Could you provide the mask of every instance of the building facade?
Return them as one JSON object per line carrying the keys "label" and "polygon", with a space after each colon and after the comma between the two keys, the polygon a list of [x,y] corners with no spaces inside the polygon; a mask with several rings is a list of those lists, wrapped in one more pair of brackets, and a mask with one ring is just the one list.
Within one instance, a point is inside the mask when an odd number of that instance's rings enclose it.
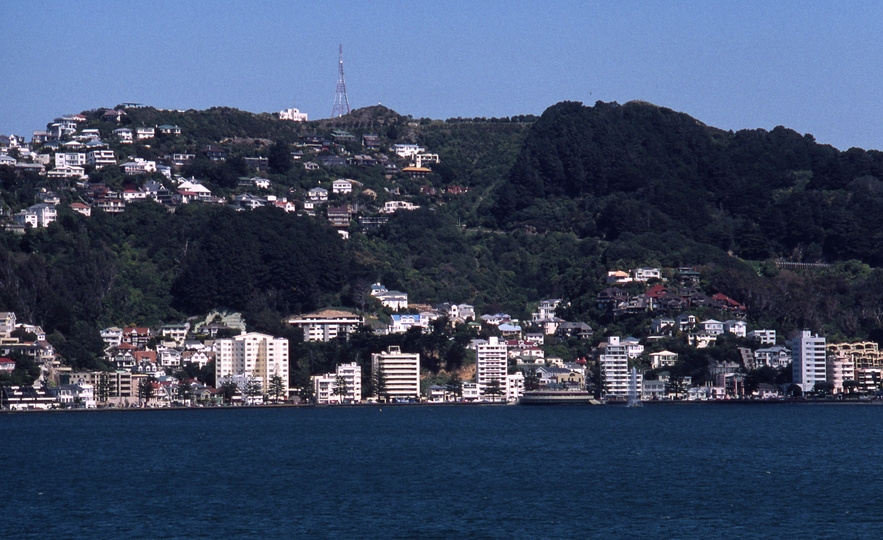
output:
{"label": "building facade", "polygon": [[628,368],[628,355],[626,345],[621,343],[619,336],[609,336],[603,352],[599,357],[599,361],[601,385],[601,397],[626,398],[628,394],[629,379]]}
{"label": "building facade", "polygon": [[216,359],[215,371],[216,379],[216,384],[220,384],[226,376],[245,375],[258,379],[261,383],[264,393],[268,393],[271,379],[277,375],[282,378],[285,396],[288,392],[289,370],[289,357],[288,340],[260,333],[250,332],[231,338],[217,340],[215,345]]}
{"label": "building facade", "polygon": [[[508,392],[507,386],[508,360],[507,343],[496,337],[490,337],[487,343],[478,344],[476,350],[476,381],[480,393],[485,400],[492,400],[504,398]],[[496,395],[487,395],[488,388],[497,385],[502,394]]]}
{"label": "building facade", "polygon": [[378,372],[382,370],[385,388],[384,395],[394,399],[397,398],[401,399],[418,398],[420,394],[420,353],[402,353],[399,346],[389,346],[386,352],[372,354],[372,377],[377,378]]}
{"label": "building facade", "polygon": [[338,337],[352,332],[359,326],[364,325],[364,317],[349,312],[328,309],[317,312],[290,318],[288,324],[299,327],[303,329],[305,341],[321,341],[326,342]]}
{"label": "building facade", "polygon": [[790,341],[791,347],[793,382],[801,387],[803,392],[811,391],[817,382],[826,382],[826,338],[814,335],[808,330],[803,330],[799,336]]}

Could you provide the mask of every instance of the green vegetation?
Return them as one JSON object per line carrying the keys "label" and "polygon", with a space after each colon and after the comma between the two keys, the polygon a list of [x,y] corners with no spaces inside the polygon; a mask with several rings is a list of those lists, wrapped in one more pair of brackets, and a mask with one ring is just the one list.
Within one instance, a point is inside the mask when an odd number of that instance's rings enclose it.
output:
{"label": "green vegetation", "polygon": [[[286,316],[332,306],[374,311],[382,319],[388,316],[365,291],[375,280],[408,293],[412,303],[473,303],[478,314],[502,312],[529,321],[529,304],[548,297],[565,299],[558,316],[591,324],[598,339],[607,334],[646,336],[650,331],[648,314],[613,318],[596,304],[607,270],[644,266],[697,266],[706,293],[722,292],[747,305],[751,324],[787,332],[810,327],[834,339],[883,339],[883,153],[856,149],[842,152],[786,129],[725,132],[704,125],[689,116],[643,103],[584,105],[560,102],[538,118],[415,120],[381,107],[362,108],[345,118],[301,124],[224,108],[181,112],[147,108],[127,110],[122,126],[177,124],[183,133],[113,148],[120,154],[153,159],[172,153],[198,154],[181,172],[204,181],[220,197],[239,193],[238,178],[250,175],[244,157],[267,157],[273,195],[297,198],[310,188],[345,176],[361,183],[362,192],[341,196],[335,202],[375,207],[402,197],[422,206],[418,211],[396,213],[380,228],[363,232],[354,223],[345,242],[323,217],[296,216],[269,207],[243,212],[215,205],[181,205],[172,212],[154,202],[130,203],[123,214],[82,217],[60,204],[58,221],[48,228],[0,234],[0,307],[43,327],[60,355],[74,368],[104,368],[99,328],[132,324],[153,326],[222,308],[241,311],[250,329],[287,337],[292,341],[292,386],[306,388],[309,374],[332,371],[335,363],[358,361],[368,381],[370,354],[394,344],[418,353],[432,372],[455,370],[469,363],[462,347],[478,335],[462,326],[452,330],[443,322],[424,335],[376,336],[366,331],[330,344],[302,343],[302,334],[281,324]],[[308,171],[290,153],[306,133],[329,138],[332,129],[379,135],[381,151],[402,166],[386,149],[395,142],[416,142],[442,158],[425,179],[413,179],[377,165]],[[62,182],[0,167],[0,204],[13,211],[33,203],[40,188],[56,190],[67,201],[74,200]],[[368,152],[358,141],[305,151],[304,160]],[[591,343],[563,339],[548,345],[555,355],[570,359],[588,354]],[[90,179],[114,187],[130,181],[117,166],[90,172]],[[772,259],[832,263],[828,267],[795,271],[777,268]],[[209,143],[229,150],[226,162],[211,162],[198,151]],[[101,110],[85,113],[107,141],[117,124],[100,121]],[[696,376],[703,366],[678,350],[685,362],[683,376]],[[453,195],[443,190],[453,185],[469,192]],[[769,381],[769,374],[758,373],[751,384]],[[734,355],[735,346],[720,347],[718,354]],[[205,380],[211,369],[186,374]]]}

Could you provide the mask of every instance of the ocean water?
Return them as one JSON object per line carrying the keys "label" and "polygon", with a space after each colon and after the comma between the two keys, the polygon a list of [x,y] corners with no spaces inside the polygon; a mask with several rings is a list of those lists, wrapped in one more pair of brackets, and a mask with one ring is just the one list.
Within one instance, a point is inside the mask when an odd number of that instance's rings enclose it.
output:
{"label": "ocean water", "polygon": [[156,411],[0,415],[3,472],[0,538],[763,538],[869,538],[881,535],[883,486],[877,477],[883,441],[883,405],[698,405],[660,404],[638,408],[611,406],[530,407],[516,406],[372,406],[348,408],[253,408]]}

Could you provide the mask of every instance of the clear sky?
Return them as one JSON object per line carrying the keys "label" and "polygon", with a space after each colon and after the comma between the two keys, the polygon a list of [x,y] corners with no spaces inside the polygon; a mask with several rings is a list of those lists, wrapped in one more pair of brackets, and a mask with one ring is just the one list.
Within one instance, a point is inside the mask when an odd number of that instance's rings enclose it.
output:
{"label": "clear sky", "polygon": [[660,1],[377,1],[89,0],[77,1],[0,1],[0,133],[29,135],[59,115],[132,101],[174,110],[228,106],[254,112],[274,112],[294,105],[313,119],[330,117],[336,84],[338,44],[343,44],[348,96],[352,108],[382,103],[400,113],[433,118],[536,114],[564,99],[584,102],[644,100],[686,113],[710,125],[727,129],[788,127],[840,148],[883,148],[883,74],[883,2]]}

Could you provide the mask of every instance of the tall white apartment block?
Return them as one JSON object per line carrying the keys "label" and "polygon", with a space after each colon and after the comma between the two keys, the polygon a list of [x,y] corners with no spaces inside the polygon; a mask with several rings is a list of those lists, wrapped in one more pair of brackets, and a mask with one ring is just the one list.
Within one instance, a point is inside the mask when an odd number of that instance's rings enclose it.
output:
{"label": "tall white apartment block", "polygon": [[814,335],[808,330],[803,330],[799,336],[790,341],[791,347],[793,383],[799,385],[804,392],[811,391],[816,382],[826,382],[826,338]]}
{"label": "tall white apartment block", "polygon": [[220,339],[215,342],[216,362],[216,384],[221,384],[225,376],[244,375],[256,378],[261,382],[263,391],[267,393],[270,388],[270,380],[277,375],[281,377],[283,382],[285,395],[287,395],[289,378],[289,351],[287,339],[253,332],[249,332],[229,339]]}
{"label": "tall white apartment block", "polygon": [[626,345],[621,343],[619,336],[609,336],[604,352],[599,357],[601,388],[601,397],[627,398],[628,394],[629,379],[628,366],[628,355]]}
{"label": "tall white apartment block", "polygon": [[419,353],[410,354],[402,353],[399,346],[389,346],[386,352],[372,354],[372,376],[376,376],[379,370],[382,370],[385,382],[385,389],[384,394],[392,398],[418,398],[420,394],[420,357]]}
{"label": "tall white apartment block", "polygon": [[505,397],[508,392],[507,384],[508,366],[508,355],[506,342],[501,340],[497,337],[490,337],[487,343],[477,344],[476,371],[476,381],[480,394],[484,396],[488,386],[494,380],[498,381],[501,392],[500,398]]}

